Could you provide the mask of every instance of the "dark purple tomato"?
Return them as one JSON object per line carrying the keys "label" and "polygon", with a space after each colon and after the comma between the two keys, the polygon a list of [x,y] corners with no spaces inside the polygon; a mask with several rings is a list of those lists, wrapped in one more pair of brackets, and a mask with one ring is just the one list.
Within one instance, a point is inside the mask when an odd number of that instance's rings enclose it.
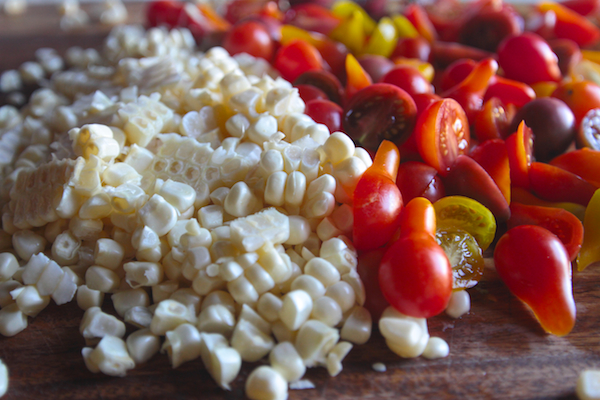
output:
{"label": "dark purple tomato", "polygon": [[307,84],[300,84],[295,86],[298,90],[300,96],[305,103],[315,99],[328,99],[327,95],[320,89],[315,86]]}
{"label": "dark purple tomato", "polygon": [[424,163],[416,161],[408,161],[400,164],[396,181],[396,184],[401,192],[403,200],[407,203],[415,197],[421,196],[426,198],[433,203],[441,198],[445,196],[445,189],[436,169]]}
{"label": "dark purple tomato", "polygon": [[306,103],[305,114],[311,117],[315,122],[323,124],[327,126],[331,132],[340,131],[341,129],[343,114],[343,109],[338,104],[326,99],[315,99]]}
{"label": "dark purple tomato", "polygon": [[377,82],[387,73],[392,69],[395,65],[391,60],[385,57],[378,55],[367,54],[358,57],[357,60],[365,71],[369,74],[373,82]]}
{"label": "dark purple tomato", "polygon": [[331,101],[340,104],[343,97],[344,90],[338,78],[330,72],[322,70],[314,70],[302,73],[299,77],[294,80],[293,84],[296,86],[302,84],[312,85],[324,92]]}
{"label": "dark purple tomato", "polygon": [[509,7],[504,6],[499,9],[489,7],[485,7],[463,23],[458,35],[460,43],[492,52],[495,52],[499,44],[502,40],[510,35],[515,35],[521,33],[523,29],[523,19],[519,16]]}
{"label": "dark purple tomato", "polygon": [[430,56],[431,52],[431,45],[427,40],[420,36],[413,38],[406,38],[398,40],[397,44],[390,58],[393,59],[398,57],[409,58],[413,58],[418,59],[422,61],[429,61]]}

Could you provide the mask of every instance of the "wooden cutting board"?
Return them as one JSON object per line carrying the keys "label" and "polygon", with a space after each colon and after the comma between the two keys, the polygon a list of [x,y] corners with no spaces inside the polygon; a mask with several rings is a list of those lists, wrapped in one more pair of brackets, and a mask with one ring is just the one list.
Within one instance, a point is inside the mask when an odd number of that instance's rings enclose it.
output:
{"label": "wooden cutting board", "polygon": [[[578,373],[587,368],[600,368],[600,269],[598,265],[574,274],[573,283],[578,315],[575,329],[567,337],[561,338],[546,335],[526,308],[507,291],[493,269],[487,269],[483,281],[471,290],[472,308],[470,313],[456,320],[443,315],[428,320],[430,335],[443,337],[450,345],[450,357],[436,360],[416,359],[404,360],[392,353],[376,330],[367,344],[355,347],[343,363],[345,369],[335,378],[330,377],[324,368],[315,368],[308,371],[305,377],[314,383],[316,389],[290,390],[290,399],[477,399],[575,399],[574,389]],[[38,316],[30,321],[28,328],[13,338],[0,338],[0,358],[9,366],[10,384],[6,399],[244,399],[244,380],[257,364],[245,364],[231,391],[223,391],[212,380],[199,360],[187,363],[175,370],[170,367],[166,355],[160,354],[146,364],[137,367],[124,378],[115,378],[89,372],[82,361],[81,350],[85,345],[78,329],[83,312],[73,303],[59,307],[52,304]],[[21,62],[32,59],[38,47],[54,47],[62,53],[70,46],[99,47],[109,28],[94,24],[82,30],[65,33],[58,30],[58,14],[54,6],[30,8],[25,15],[12,18],[0,15],[0,71],[17,67]],[[142,21],[142,5],[133,3],[130,7],[133,21]],[[372,363],[383,362],[388,371],[378,373],[372,369]],[[105,309],[111,310],[108,300]]]}

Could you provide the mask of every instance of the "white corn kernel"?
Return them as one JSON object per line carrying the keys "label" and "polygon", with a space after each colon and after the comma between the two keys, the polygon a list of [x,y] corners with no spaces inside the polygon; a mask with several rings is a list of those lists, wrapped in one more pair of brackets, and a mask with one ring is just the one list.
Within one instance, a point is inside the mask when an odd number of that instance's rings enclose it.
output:
{"label": "white corn kernel", "polygon": [[329,216],[333,211],[335,207],[336,201],[334,195],[330,193],[326,192],[322,192],[317,194],[304,203],[300,214],[309,219],[314,218],[323,218]]}
{"label": "white corn kernel", "polygon": [[328,353],[327,358],[326,365],[329,375],[333,377],[337,376],[343,369],[341,363],[353,347],[352,343],[342,341],[337,343],[333,349]]}
{"label": "white corn kernel", "polygon": [[174,181],[168,179],[161,187],[158,193],[160,195],[168,202],[172,205],[181,213],[193,206],[196,199],[196,192],[190,185]]}
{"label": "white corn kernel", "polygon": [[252,308],[246,304],[241,305],[241,311],[239,312],[238,321],[244,320],[250,323],[265,334],[270,336],[271,332],[271,324],[263,318]]}
{"label": "white corn kernel", "polygon": [[298,380],[304,376],[306,368],[302,359],[294,346],[291,342],[281,342],[275,346],[269,355],[269,361],[273,369],[282,375],[287,382],[293,382]]}
{"label": "white corn kernel", "polygon": [[201,332],[214,333],[218,333],[228,338],[231,337],[236,322],[234,314],[223,305],[219,304],[213,304],[201,311],[196,326]]}
{"label": "white corn kernel", "polygon": [[446,308],[446,314],[453,318],[459,318],[463,315],[469,312],[470,308],[470,297],[469,293],[465,290],[461,290],[457,291],[453,291],[450,298],[448,305]]}
{"label": "white corn kernel", "polygon": [[257,303],[257,312],[267,321],[272,323],[279,319],[279,311],[281,310],[283,303],[281,299],[270,292],[265,292],[259,299]]}
{"label": "white corn kernel", "polygon": [[352,270],[342,276],[342,280],[350,285],[354,291],[356,299],[356,303],[361,306],[364,305],[366,296],[365,288],[359,275],[356,270]]}
{"label": "white corn kernel", "polygon": [[144,172],[151,164],[154,157],[154,154],[149,150],[139,146],[136,144],[132,144],[130,147],[124,162],[130,165],[140,174]]}
{"label": "white corn kernel", "polygon": [[47,243],[45,238],[30,230],[23,230],[15,232],[12,236],[12,245],[18,256],[23,260],[28,261],[32,255],[39,253],[43,251]]}
{"label": "white corn kernel", "polygon": [[84,347],[82,350],[82,355],[84,362],[85,365],[88,370],[93,373],[98,373],[101,371],[98,367],[89,357],[93,350],[93,348],[91,347]]}
{"label": "white corn kernel", "polygon": [[203,310],[211,305],[216,304],[221,304],[228,308],[234,315],[236,312],[235,301],[231,295],[231,294],[225,291],[221,290],[217,290],[212,292],[205,297],[202,303],[201,308]]}
{"label": "white corn kernel", "polygon": [[360,306],[356,306],[344,323],[339,336],[343,339],[356,344],[363,344],[367,342],[370,337],[372,328],[372,320],[370,312],[365,308]]}
{"label": "white corn kernel", "polygon": [[310,296],[313,301],[323,296],[326,292],[324,285],[316,278],[312,276],[308,275],[300,275],[294,279],[294,280],[291,284],[290,289],[294,291],[297,290],[301,290],[305,292]]}
{"label": "white corn kernel", "polygon": [[0,334],[4,336],[9,337],[13,336],[24,330],[28,326],[27,316],[21,311],[16,303],[12,303],[0,309]]}
{"label": "white corn kernel", "polygon": [[143,226],[135,230],[132,235],[132,244],[136,251],[136,259],[139,261],[143,261],[158,262],[162,257],[161,241],[158,235],[154,230],[147,226]]}
{"label": "white corn kernel", "polygon": [[259,200],[245,182],[241,181],[234,184],[224,200],[224,210],[229,214],[236,217],[245,217],[257,211],[262,205]]}
{"label": "white corn kernel", "polygon": [[[346,204],[342,204],[334,210],[331,216],[331,219],[334,226],[341,231],[343,235],[349,235],[352,233],[353,225],[353,209],[350,205]],[[325,241],[329,239],[321,239]]]}
{"label": "white corn kernel", "polygon": [[121,338],[112,336],[105,336],[98,344],[96,348],[88,355],[89,360],[98,367],[99,370],[106,375],[122,377],[126,375],[127,371],[134,368],[135,364],[133,360],[128,354],[126,344]]}
{"label": "white corn kernel", "polygon": [[113,271],[109,269],[103,267],[97,266],[92,266],[86,271],[85,278],[86,283],[89,288],[94,290],[98,290],[104,293],[111,293],[119,287],[121,281],[118,275]]}
{"label": "white corn kernel", "polygon": [[45,72],[43,68],[39,63],[31,61],[27,61],[19,67],[19,71],[22,79],[24,83],[30,84],[34,84],[39,82],[45,77]]}
{"label": "white corn kernel", "polygon": [[288,176],[286,181],[285,192],[285,202],[286,206],[293,206],[298,207],[302,204],[306,190],[306,177],[301,172],[297,171],[292,171]]}
{"label": "white corn kernel", "polygon": [[177,301],[182,304],[193,307],[195,316],[198,315],[201,310],[201,306],[202,300],[201,296],[194,292],[192,288],[180,288],[170,295],[170,299]]}
{"label": "white corn kernel", "polygon": [[82,219],[76,216],[70,220],[69,225],[69,229],[73,235],[77,238],[81,240],[94,241],[98,239],[103,229],[103,224],[102,220]]}
{"label": "white corn kernel", "polygon": [[31,256],[27,263],[24,267],[21,278],[24,284],[36,284],[39,280],[42,274],[48,265],[48,264],[52,263],[56,264],[55,262],[49,259],[46,255],[42,253],[38,253]]}
{"label": "white corn kernel", "polygon": [[311,296],[306,292],[302,290],[293,290],[285,295],[283,298],[283,302],[282,307],[279,312],[279,316],[282,322],[292,331],[299,329],[302,324],[308,319],[312,311],[313,303]]}
{"label": "white corn kernel", "polygon": [[54,290],[51,296],[57,305],[61,305],[71,301],[75,295],[77,290],[78,285],[77,281],[82,280],[79,276],[68,267],[62,267],[64,272],[60,281],[58,285]]}
{"label": "white corn kernel", "polygon": [[264,199],[266,203],[275,206],[283,206],[285,203],[285,191],[286,183],[288,176],[285,171],[277,171],[272,173],[271,173],[267,179],[264,191]]}
{"label": "white corn kernel", "polygon": [[139,329],[128,336],[126,340],[126,344],[128,352],[136,365],[144,363],[151,359],[160,349],[160,338],[152,333],[149,329]]}
{"label": "white corn kernel", "polygon": [[68,229],[68,225],[69,221],[64,219],[59,219],[49,223],[45,226],[44,231],[44,236],[48,243],[53,243],[58,235]]}
{"label": "white corn kernel", "polygon": [[152,299],[155,304],[161,302],[159,301],[165,300],[171,298],[171,294],[175,292],[175,291],[179,289],[179,282],[175,281],[164,281],[152,287]]}
{"label": "white corn kernel", "polygon": [[226,121],[225,127],[227,131],[230,135],[234,137],[243,138],[246,132],[250,125],[250,122],[246,116],[240,113],[234,115]]}
{"label": "white corn kernel", "polygon": [[231,233],[231,240],[235,246],[248,252],[256,251],[267,243],[275,244],[284,243],[289,237],[290,231],[289,218],[274,208],[267,208],[257,213],[244,218],[239,218],[232,221],[230,225]]}
{"label": "white corn kernel", "polygon": [[125,313],[124,318],[125,322],[135,326],[142,329],[149,328],[152,320],[153,316],[152,312],[146,307],[137,306],[130,309]]}
{"label": "white corn kernel", "polygon": [[333,175],[337,180],[342,188],[345,189],[347,193],[352,193],[356,187],[360,179],[367,168],[363,161],[357,157],[351,156],[333,167]]}
{"label": "white corn kernel", "polygon": [[137,306],[148,307],[150,304],[150,300],[148,294],[145,290],[141,288],[131,289],[122,291],[112,294],[111,299],[116,312],[122,317],[123,317],[128,310],[132,308]]}
{"label": "white corn kernel", "polygon": [[236,378],[240,370],[242,361],[239,352],[227,345],[227,341],[222,335],[214,334],[201,333],[202,341],[201,356],[204,364],[210,374],[219,386],[225,389],[230,390],[229,384]]}
{"label": "white corn kernel", "polygon": [[231,339],[231,346],[239,352],[242,360],[249,362],[255,362],[266,356],[274,346],[274,342],[272,338],[259,329],[247,320],[239,320],[233,332]]}
{"label": "white corn kernel", "polygon": [[79,330],[85,339],[90,339],[101,338],[107,336],[123,337],[126,329],[124,323],[112,315],[105,313],[98,307],[92,307],[86,310],[79,326]]}
{"label": "white corn kernel", "polygon": [[0,254],[0,283],[11,279],[14,274],[19,268],[19,264],[16,258],[12,253],[5,252]]}
{"label": "white corn kernel", "polygon": [[162,197],[162,196],[155,194],[148,201],[139,211],[139,216],[144,224],[156,232],[158,236],[166,235],[175,225],[177,221],[177,210]]}
{"label": "white corn kernel", "polygon": [[429,339],[426,321],[424,318],[415,318],[406,316],[400,313],[391,307],[387,307],[379,321],[379,329],[382,335],[386,338],[386,342],[392,351],[401,357],[406,358],[411,358],[420,356],[424,351]]}
{"label": "white corn kernel", "polygon": [[187,279],[193,281],[198,274],[199,271],[205,269],[211,262],[211,256],[209,251],[206,247],[202,246],[198,246],[188,250],[182,264],[182,275]]}
{"label": "white corn kernel", "polygon": [[101,238],[96,242],[94,250],[94,263],[98,265],[109,269],[114,270],[121,266],[124,256],[124,249],[121,244],[114,240],[106,238]]}
{"label": "white corn kernel", "polygon": [[430,337],[424,350],[422,356],[428,359],[435,359],[447,357],[449,353],[449,348],[448,344],[444,339],[437,337]]}
{"label": "white corn kernel", "polygon": [[273,279],[275,283],[280,283],[286,281],[291,275],[292,270],[291,267],[291,262],[289,262],[289,258],[285,253],[281,254],[271,245],[266,244],[257,251],[259,258],[258,262],[269,274]]}
{"label": "white corn kernel", "polygon": [[333,132],[328,138],[323,145],[323,149],[328,161],[335,165],[352,156],[355,151],[355,147],[351,138],[342,132]]}
{"label": "white corn kernel", "polygon": [[22,312],[27,316],[34,317],[48,305],[50,301],[50,296],[47,295],[43,296],[39,293],[35,286],[28,285],[16,289],[11,292],[11,295]]}
{"label": "white corn kernel", "polygon": [[308,238],[311,232],[309,221],[305,218],[301,216],[297,215],[289,215],[290,230],[290,234],[288,240],[284,243],[290,245],[295,245],[304,243]]}
{"label": "white corn kernel", "polygon": [[76,264],[79,259],[79,249],[81,245],[81,240],[73,235],[70,231],[65,231],[57,236],[54,242],[53,242],[51,251],[52,257],[59,265],[71,265]]}
{"label": "white corn kernel", "polygon": [[272,323],[272,333],[278,343],[289,341],[288,342],[294,343],[297,336],[298,331],[292,331],[288,329],[282,321],[278,320]]}
{"label": "white corn kernel", "polygon": [[151,323],[150,328],[153,333],[157,335],[165,335],[166,332],[174,329],[178,326],[184,323],[196,323],[196,318],[193,307],[187,306],[177,302],[178,301],[168,299],[160,302],[155,311]]}
{"label": "white corn kernel", "polygon": [[5,281],[0,283],[0,308],[3,308],[15,302],[12,297],[10,293],[14,290],[23,286],[22,282],[12,279]]}
{"label": "white corn kernel", "polygon": [[8,389],[9,383],[9,372],[7,367],[5,363],[0,359],[0,398],[4,396],[6,393]]}
{"label": "white corn kernel", "polygon": [[254,400],[284,400],[288,398],[288,392],[287,383],[284,377],[274,369],[268,366],[260,366],[250,373],[246,381],[245,388],[245,393],[248,398]]}
{"label": "white corn kernel", "polygon": [[43,271],[35,285],[37,289],[42,296],[51,295],[56,289],[63,278],[64,272],[56,262],[49,262],[46,267]]}
{"label": "white corn kernel", "polygon": [[313,309],[311,313],[311,319],[319,320],[320,321],[331,327],[337,326],[341,321],[343,317],[342,311],[340,307],[336,301],[329,297],[324,296],[319,298],[314,302]]}
{"label": "white corn kernel", "polygon": [[239,277],[234,280],[227,283],[227,288],[228,290],[235,300],[237,302],[241,304],[253,304],[257,302],[259,297],[259,294],[254,287],[250,282],[244,275],[240,275]]}
{"label": "white corn kernel", "polygon": [[320,250],[320,256],[333,264],[341,274],[345,274],[356,268],[357,264],[357,256],[356,252],[353,248],[349,248],[347,243],[342,238],[338,237],[339,238],[333,238],[323,241]]}
{"label": "white corn kernel", "polygon": [[256,121],[252,122],[246,131],[246,135],[250,141],[257,144],[262,146],[264,142],[269,140],[273,135],[277,133],[277,121],[272,115],[262,114]]}
{"label": "white corn kernel", "polygon": [[257,292],[260,295],[272,289],[275,285],[274,281],[267,271],[258,264],[254,264],[246,269],[244,272],[246,278],[254,288]]}
{"label": "white corn kernel", "polygon": [[216,205],[210,205],[202,207],[198,210],[198,220],[203,228],[212,229],[223,225],[223,217],[224,210],[222,206]]}
{"label": "white corn kernel", "polygon": [[354,290],[348,283],[343,281],[339,281],[330,286],[325,293],[325,296],[332,298],[340,307],[343,313],[345,313],[351,309],[356,303],[356,298]]}
{"label": "white corn kernel", "polygon": [[137,288],[143,286],[153,286],[162,281],[164,272],[161,264],[150,262],[130,262],[124,264],[123,268],[126,274],[125,278],[128,284],[133,288]]}
{"label": "white corn kernel", "polygon": [[77,288],[77,298],[76,296],[77,305],[84,311],[90,308],[95,307],[99,307],[102,305],[104,298],[104,293],[98,290],[91,289],[86,285],[82,285]]}
{"label": "white corn kernel", "polygon": [[166,338],[161,350],[162,352],[166,351],[171,362],[172,367],[175,368],[179,367],[182,363],[193,360],[201,356],[201,345],[202,339],[198,330],[195,326],[188,323],[183,323],[173,330],[166,332]]}
{"label": "white corn kernel", "polygon": [[303,359],[307,367],[311,367],[325,363],[327,353],[335,346],[339,339],[339,333],[337,329],[329,327],[322,322],[315,320],[308,320],[300,329],[295,340],[295,346],[299,354]]}
{"label": "white corn kernel", "polygon": [[320,240],[325,241],[338,236],[342,235],[344,232],[337,228],[333,221],[332,217],[326,217],[321,221],[317,227],[316,232]]}
{"label": "white corn kernel", "polygon": [[[223,280],[217,276],[209,276],[206,270],[200,270],[192,282],[192,288],[199,294],[204,296],[216,290],[221,289],[227,285],[236,285],[231,282],[227,283]],[[243,291],[240,295],[244,295]]]}
{"label": "white corn kernel", "polygon": [[102,179],[105,185],[116,187],[126,183],[134,184],[138,184],[141,180],[141,176],[133,167],[128,164],[124,163],[116,163],[107,167],[102,174]]}
{"label": "white corn kernel", "polygon": [[315,257],[307,262],[304,268],[304,273],[313,276],[319,280],[326,288],[340,281],[341,277],[337,269],[328,261],[324,259],[319,257]]}
{"label": "white corn kernel", "polygon": [[600,398],[600,370],[586,369],[588,370],[581,371],[577,380],[576,387],[575,391],[579,400],[596,400]]}

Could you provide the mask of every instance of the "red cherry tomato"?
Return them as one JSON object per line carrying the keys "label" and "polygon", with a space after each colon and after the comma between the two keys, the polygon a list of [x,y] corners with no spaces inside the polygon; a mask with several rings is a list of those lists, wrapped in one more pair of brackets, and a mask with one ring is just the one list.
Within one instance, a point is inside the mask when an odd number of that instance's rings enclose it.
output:
{"label": "red cherry tomato", "polygon": [[460,59],[451,63],[448,67],[444,69],[441,75],[440,82],[440,88],[442,91],[446,91],[462,82],[472,72],[475,67],[477,63],[472,59],[466,58],[464,59]]}
{"label": "red cherry tomato", "polygon": [[506,77],[529,84],[545,81],[559,81],[561,77],[561,73],[558,63],[558,58],[544,39],[534,33],[526,32],[519,35],[511,36],[505,39],[499,46],[497,51],[499,63],[503,70]]}
{"label": "red cherry tomato", "polygon": [[444,251],[437,243],[433,234],[435,230],[435,212],[431,203],[423,197],[417,197],[408,203],[403,213],[400,238],[388,248],[381,262],[379,273],[379,282],[383,295],[391,305],[403,314],[419,318],[428,318],[442,312],[447,306],[452,290],[453,279],[451,265]]}
{"label": "red cherry tomato", "polygon": [[400,159],[398,148],[391,141],[383,141],[378,149],[372,164],[363,174],[356,187],[353,197],[353,211],[354,215],[353,240],[356,249],[362,251],[373,250],[386,244],[399,227],[400,221],[399,217],[403,204],[401,193],[395,183]]}
{"label": "red cherry tomato", "polygon": [[331,11],[324,7],[317,4],[306,3],[304,4],[295,4],[290,9],[285,12],[284,23],[296,26],[308,31],[318,32],[327,35],[342,21],[339,17],[335,16]]}
{"label": "red cherry tomato", "polygon": [[316,48],[304,40],[298,39],[292,41],[288,44],[281,47],[277,52],[275,57],[274,66],[281,74],[285,80],[293,81],[303,73],[312,70],[320,70],[323,66],[323,60],[320,54]]}
{"label": "red cherry tomato", "polygon": [[492,139],[499,139],[507,137],[510,133],[510,125],[515,113],[515,107],[507,106],[504,105],[501,100],[496,97],[492,97],[484,103],[483,107],[476,115],[474,123],[474,133],[477,139],[481,142]]}
{"label": "red cherry tomato", "polygon": [[390,305],[383,295],[379,285],[379,270],[381,261],[387,248],[380,248],[367,252],[362,252],[358,254],[358,260],[357,271],[365,288],[365,302],[364,307],[369,310],[373,319],[377,321],[385,309]]}
{"label": "red cherry tomato", "polygon": [[495,76],[494,81],[490,83],[485,93],[484,101],[486,101],[493,97],[497,97],[505,104],[512,104],[520,108],[530,101],[536,98],[535,91],[528,85],[524,83],[499,76]]}
{"label": "red cherry tomato", "polygon": [[417,59],[423,61],[429,61],[431,50],[431,46],[427,40],[420,36],[412,38],[405,38],[398,40],[397,44],[390,57],[392,60],[399,57]]}
{"label": "red cherry tomato", "polygon": [[527,127],[523,120],[519,125],[517,131],[509,136],[505,141],[510,165],[510,174],[511,184],[528,190],[530,186],[529,177],[529,169],[533,159],[533,139],[531,129]]}
{"label": "red cherry tomato", "polygon": [[458,102],[452,99],[443,99],[433,103],[424,110],[418,118],[415,130],[415,137],[421,157],[428,164],[444,175],[460,154],[468,153],[470,138],[469,125],[466,114]]}
{"label": "red cherry tomato", "polygon": [[420,196],[427,198],[432,203],[445,196],[445,190],[442,182],[436,170],[432,167],[424,163],[415,161],[404,162],[399,166],[396,183],[401,192],[404,201],[408,202],[414,198]]}
{"label": "red cherry tomato", "polygon": [[159,0],[150,2],[146,10],[146,16],[149,26],[154,27],[163,25],[169,28],[175,27],[179,25],[183,9],[186,3],[180,1],[170,0]]}
{"label": "red cherry tomato", "polygon": [[222,46],[232,55],[244,52],[256,57],[263,58],[270,61],[274,53],[274,43],[269,33],[263,24],[256,21],[247,21],[236,24],[227,33],[223,41]]}
{"label": "red cherry tomato", "polygon": [[508,222],[508,229],[521,225],[536,225],[547,229],[558,237],[565,247],[569,255],[569,260],[574,261],[581,247],[583,236],[583,226],[580,220],[569,211],[560,208],[528,205],[515,202],[510,204],[511,216]]}
{"label": "red cherry tomato", "polygon": [[510,175],[510,167],[507,150],[504,141],[500,139],[492,139],[479,144],[478,146],[474,148],[470,155],[478,164],[482,166],[494,181],[504,196],[507,202],[510,203],[511,196]]}
{"label": "red cherry tomato", "polygon": [[395,85],[405,90],[409,94],[414,97],[414,95],[424,93],[433,93],[434,89],[430,82],[415,68],[407,65],[398,65],[385,74],[381,79],[380,83],[387,83]]}
{"label": "red cherry tomato", "polygon": [[326,99],[315,99],[306,103],[305,113],[318,123],[324,124],[329,128],[330,132],[333,132],[341,130],[343,114],[343,109],[335,103]]}
{"label": "red cherry tomato", "polygon": [[546,1],[539,4],[538,9],[543,12],[553,11],[556,17],[556,21],[554,27],[554,33],[557,38],[571,39],[581,46],[586,46],[594,44],[600,37],[600,31],[592,22],[575,12],[562,5],[557,2]]}
{"label": "red cherry tomato", "polygon": [[528,225],[522,225],[513,228],[500,238],[495,248],[494,259],[496,269],[501,278],[513,294],[531,308],[542,327],[546,332],[559,336],[564,336],[571,331],[575,323],[576,309],[572,291],[571,272],[571,265],[567,251],[558,237],[546,229],[538,226]]}
{"label": "red cherry tomato", "polygon": [[412,23],[422,37],[426,39],[430,43],[437,39],[437,33],[435,29],[423,7],[416,3],[410,3],[404,10],[404,14],[408,20]]}
{"label": "red cherry tomato", "polygon": [[297,88],[300,96],[305,103],[315,99],[328,99],[328,96],[320,89],[315,86],[307,84],[296,84],[293,86]]}

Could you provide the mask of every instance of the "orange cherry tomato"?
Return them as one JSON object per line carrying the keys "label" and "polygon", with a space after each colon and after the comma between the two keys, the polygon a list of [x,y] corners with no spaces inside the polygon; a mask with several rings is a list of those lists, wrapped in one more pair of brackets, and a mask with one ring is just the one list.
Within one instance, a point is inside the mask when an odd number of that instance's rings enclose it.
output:
{"label": "orange cherry tomato", "polygon": [[533,159],[533,139],[531,129],[527,127],[523,120],[519,125],[517,131],[509,136],[505,141],[510,165],[510,174],[511,184],[526,189],[530,188],[529,177],[529,167]]}
{"label": "orange cherry tomato", "polygon": [[552,97],[556,97],[566,103],[573,112],[576,126],[580,124],[588,111],[595,108],[600,108],[600,86],[593,82],[585,80],[581,81],[574,81],[561,83],[556,90],[552,93]]}

